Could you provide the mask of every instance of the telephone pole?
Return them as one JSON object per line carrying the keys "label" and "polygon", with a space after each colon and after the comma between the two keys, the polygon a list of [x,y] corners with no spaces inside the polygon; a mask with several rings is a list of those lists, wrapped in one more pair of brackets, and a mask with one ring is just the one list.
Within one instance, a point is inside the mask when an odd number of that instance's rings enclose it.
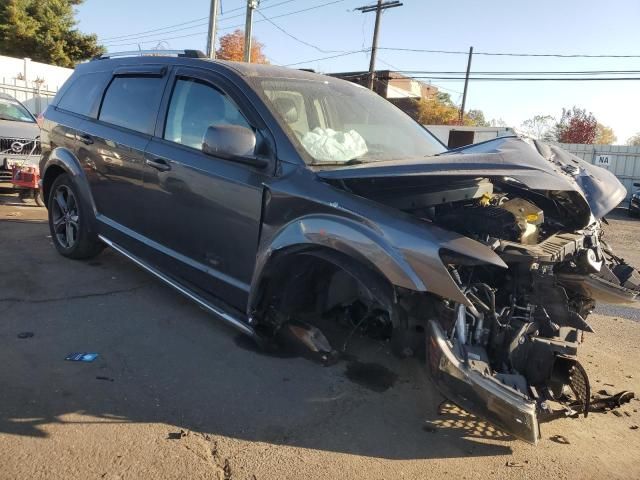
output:
{"label": "telephone pole", "polygon": [[219,7],[219,0],[211,0],[209,20],[208,34],[207,41],[207,56],[212,59],[215,59],[216,53],[215,47],[216,39],[217,19]]}
{"label": "telephone pole", "polygon": [[259,5],[259,0],[247,0],[246,20],[245,27],[244,57],[244,62],[251,63],[252,32],[253,12]]}
{"label": "telephone pole", "polygon": [[372,90],[374,89],[375,66],[380,22],[382,11],[391,8],[399,7],[404,4],[397,0],[389,1],[377,0],[377,4],[360,7],[355,9],[365,13],[376,12],[376,17],[371,52],[368,80],[368,88]]}
{"label": "telephone pole", "polygon": [[463,93],[462,101],[459,116],[459,125],[463,125],[465,106],[466,104],[467,92],[469,80],[471,66],[473,51],[472,45],[469,50],[468,62],[467,67],[464,86]]}

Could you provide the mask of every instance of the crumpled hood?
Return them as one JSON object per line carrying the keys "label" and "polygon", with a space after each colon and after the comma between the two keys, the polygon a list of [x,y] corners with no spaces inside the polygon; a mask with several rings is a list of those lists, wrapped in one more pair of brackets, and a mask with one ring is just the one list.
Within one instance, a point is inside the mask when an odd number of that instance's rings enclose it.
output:
{"label": "crumpled hood", "polygon": [[614,175],[607,170],[590,164],[557,146],[536,141],[530,142],[518,137],[513,136],[500,138],[450,151],[437,156],[409,160],[377,162],[330,169],[316,168],[319,177],[330,179],[347,179],[410,176],[471,176],[504,177],[512,178],[533,190],[577,191],[582,195],[596,218],[601,218],[620,204],[626,196],[626,189]]}

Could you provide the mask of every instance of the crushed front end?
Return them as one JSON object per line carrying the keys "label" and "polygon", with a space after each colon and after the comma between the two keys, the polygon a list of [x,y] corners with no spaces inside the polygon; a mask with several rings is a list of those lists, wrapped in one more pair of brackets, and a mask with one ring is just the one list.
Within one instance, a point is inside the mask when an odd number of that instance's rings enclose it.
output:
{"label": "crushed front end", "polygon": [[[593,329],[586,319],[598,303],[634,303],[640,292],[640,274],[609,248],[602,226],[603,217],[624,199],[627,191],[611,173],[589,164],[555,146],[538,143],[532,145],[518,138],[503,138],[458,150],[423,161],[356,167],[325,173],[327,179],[355,194],[419,219],[432,233],[421,250],[414,242],[403,251],[423,275],[428,294],[399,294],[408,318],[406,331],[426,331],[427,361],[434,379],[444,395],[472,413],[484,417],[520,439],[535,443],[539,436],[539,422],[560,416],[588,415],[593,397],[588,376],[578,359],[578,346]],[[441,267],[449,273],[445,280],[430,261],[436,242]],[[455,292],[447,286],[448,276],[455,282]],[[393,335],[403,334],[396,324]],[[476,247],[467,245],[470,238]]]}
{"label": "crushed front end", "polygon": [[465,408],[486,418],[518,438],[535,443],[539,436],[538,422],[564,415],[571,416],[589,413],[592,395],[589,379],[577,356],[578,348],[586,333],[595,331],[586,320],[598,301],[609,303],[631,303],[640,294],[640,274],[614,254],[605,241],[600,222],[592,218],[587,227],[571,231],[566,226],[566,217],[557,217],[559,210],[539,208],[533,196],[515,197],[505,191],[493,192],[458,206],[435,209],[433,220],[489,245],[505,261],[507,269],[491,266],[446,250],[441,251],[441,258],[468,300],[467,305],[444,300],[439,317],[428,322],[428,362],[435,381],[447,396]]}

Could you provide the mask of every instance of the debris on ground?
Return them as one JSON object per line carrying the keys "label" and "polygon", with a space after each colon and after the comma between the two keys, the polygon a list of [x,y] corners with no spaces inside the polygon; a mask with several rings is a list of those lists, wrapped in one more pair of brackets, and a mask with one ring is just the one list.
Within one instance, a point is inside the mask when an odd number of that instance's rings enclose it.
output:
{"label": "debris on ground", "polygon": [[66,361],[81,362],[92,362],[100,355],[97,353],[90,353],[85,352],[81,353],[72,353],[66,356],[65,359]]}
{"label": "debris on ground", "polygon": [[633,425],[629,427],[631,428],[629,429],[633,430],[637,430],[639,428],[638,425]]}
{"label": "debris on ground", "polygon": [[21,332],[17,334],[17,338],[22,339],[32,338],[34,335],[34,333],[32,332]]}
{"label": "debris on ground", "polygon": [[101,380],[113,382],[114,380],[114,379],[109,377],[103,376],[98,376],[94,377],[98,380]]}
{"label": "debris on ground", "polygon": [[519,462],[511,461],[507,461],[505,465],[506,467],[517,468],[524,468],[524,464]]}
{"label": "debris on ground", "polygon": [[178,432],[169,432],[167,438],[167,439],[174,440],[178,440],[182,438],[187,436],[187,433],[182,429]]}
{"label": "debris on ground", "polygon": [[559,435],[554,435],[550,437],[550,440],[560,444],[568,445],[571,443],[570,442],[566,436],[557,434]]}

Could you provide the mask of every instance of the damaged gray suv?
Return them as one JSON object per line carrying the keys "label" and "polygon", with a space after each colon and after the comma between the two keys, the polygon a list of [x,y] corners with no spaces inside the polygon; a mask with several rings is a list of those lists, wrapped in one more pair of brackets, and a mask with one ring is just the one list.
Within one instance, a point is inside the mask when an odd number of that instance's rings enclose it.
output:
{"label": "damaged gray suv", "polygon": [[46,112],[42,133],[42,184],[54,246],[63,256],[79,259],[95,256],[107,245],[262,344],[276,343],[284,332],[295,337],[326,362],[336,359],[334,330],[354,330],[388,341],[398,356],[424,356],[435,383],[448,398],[521,439],[535,443],[539,437],[539,422],[560,415],[587,414],[592,398],[587,374],[575,356],[585,333],[593,331],[586,319],[597,302],[633,303],[640,291],[638,273],[612,252],[603,237],[600,221],[626,197],[625,189],[610,172],[591,165],[554,146],[510,136],[448,152],[434,137],[393,105],[362,87],[334,78],[279,67],[204,60],[196,51],[177,54],[98,59],[79,66]]}

